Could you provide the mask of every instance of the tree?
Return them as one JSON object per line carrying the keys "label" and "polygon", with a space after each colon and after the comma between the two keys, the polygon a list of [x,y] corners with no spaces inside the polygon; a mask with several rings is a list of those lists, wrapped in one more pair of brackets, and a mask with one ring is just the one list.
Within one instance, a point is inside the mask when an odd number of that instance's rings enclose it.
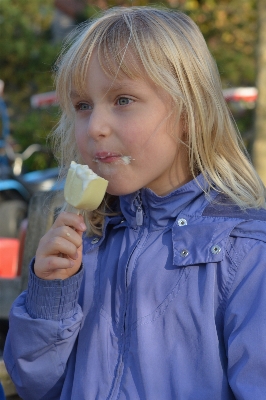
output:
{"label": "tree", "polygon": [[219,1],[211,0],[169,0],[170,5],[185,12],[196,22],[204,36],[210,50],[216,60],[224,87],[233,86],[243,86],[254,85],[255,81],[255,52],[257,37],[257,19],[256,0],[223,0]]}
{"label": "tree", "polygon": [[266,5],[265,0],[258,0],[258,21],[259,31],[258,52],[257,61],[258,59],[257,78],[258,98],[257,102],[256,113],[256,137],[254,145],[254,150],[253,157],[256,168],[265,185],[266,183]]}
{"label": "tree", "polygon": [[[30,1],[10,0],[0,0],[0,28],[1,32],[0,39],[0,77],[5,83],[4,97],[7,103],[10,119],[11,133],[22,150],[30,144],[36,142],[44,144],[48,133],[56,121],[55,110],[44,110],[32,111],[30,104],[30,98],[32,94],[53,90],[53,83],[51,71],[51,67],[56,58],[59,48],[52,43],[50,29],[54,11],[53,0],[34,0]],[[44,157],[38,156],[35,167],[45,167]]]}

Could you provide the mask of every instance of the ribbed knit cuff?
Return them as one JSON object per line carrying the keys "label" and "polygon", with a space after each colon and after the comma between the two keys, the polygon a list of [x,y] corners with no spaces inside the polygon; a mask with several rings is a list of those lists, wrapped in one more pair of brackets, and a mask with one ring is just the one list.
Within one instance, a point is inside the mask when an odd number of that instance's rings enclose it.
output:
{"label": "ribbed knit cuff", "polygon": [[77,304],[80,287],[83,276],[83,268],[81,267],[80,271],[71,277],[64,280],[44,280],[37,277],[33,271],[33,267],[35,260],[34,258],[30,265],[30,269],[28,287],[26,298],[26,307],[29,315],[33,318],[38,318],[54,320],[59,320],[72,317],[77,310]]}

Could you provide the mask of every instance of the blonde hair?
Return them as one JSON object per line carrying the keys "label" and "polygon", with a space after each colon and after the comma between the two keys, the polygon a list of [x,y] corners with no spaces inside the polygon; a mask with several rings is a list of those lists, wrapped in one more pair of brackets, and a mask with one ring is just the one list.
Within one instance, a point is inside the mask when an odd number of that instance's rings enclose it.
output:
{"label": "blonde hair", "polygon": [[[265,207],[265,188],[250,162],[239,134],[223,97],[219,75],[216,65],[210,54],[204,39],[197,25],[187,16],[180,12],[149,7],[116,7],[108,10],[92,21],[80,25],[65,45],[56,65],[56,88],[62,111],[61,119],[53,134],[54,146],[60,162],[62,176],[65,176],[71,160],[82,162],[76,146],[74,134],[74,109],[70,100],[71,89],[82,92],[91,55],[94,49],[97,53],[103,70],[115,79],[121,71],[133,79],[140,78],[143,68],[154,83],[168,92],[173,100],[173,105],[179,117],[183,119],[191,173],[195,179],[199,173],[203,174],[210,187],[229,196],[241,208],[253,207],[257,208]],[[107,195],[98,210],[88,215],[90,229],[95,233],[100,233],[106,211],[111,209],[114,196]],[[125,57],[129,53],[133,55],[136,62],[132,62],[133,57]]]}

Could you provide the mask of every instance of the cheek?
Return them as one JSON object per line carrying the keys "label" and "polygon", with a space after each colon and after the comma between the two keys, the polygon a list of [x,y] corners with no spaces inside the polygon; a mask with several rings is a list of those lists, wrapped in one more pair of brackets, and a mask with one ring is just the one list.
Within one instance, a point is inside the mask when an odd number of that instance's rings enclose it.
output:
{"label": "cheek", "polygon": [[145,152],[149,149],[150,141],[151,141],[153,136],[153,132],[149,128],[148,126],[138,124],[134,126],[134,129],[127,129],[125,130],[126,134],[124,135],[123,136],[123,142],[126,148],[130,149],[134,153],[141,153]]}
{"label": "cheek", "polygon": [[88,140],[88,136],[81,130],[76,128],[75,131],[75,138],[77,149],[82,159],[84,164],[88,164],[90,162],[88,158],[88,146],[89,148]]}
{"label": "cheek", "polygon": [[169,159],[172,159],[176,154],[178,146],[178,139],[170,134],[168,129],[164,125],[159,129],[148,130],[143,129],[138,131],[135,136],[135,140],[132,141],[132,149],[138,154],[138,158],[149,160],[158,160],[162,157],[169,161]]}
{"label": "cheek", "polygon": [[82,148],[88,139],[88,136],[87,136],[84,128],[80,122],[76,122],[75,125],[75,137],[77,145],[79,148],[80,149]]}

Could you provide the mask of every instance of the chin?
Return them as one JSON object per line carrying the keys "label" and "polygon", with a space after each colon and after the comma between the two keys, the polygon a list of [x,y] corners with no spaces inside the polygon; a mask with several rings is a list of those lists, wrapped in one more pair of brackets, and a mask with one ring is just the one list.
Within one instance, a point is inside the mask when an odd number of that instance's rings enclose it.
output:
{"label": "chin", "polygon": [[136,192],[136,191],[140,189],[135,187],[116,188],[118,187],[113,188],[112,185],[110,188],[108,185],[107,192],[108,194],[116,196],[121,196],[129,194]]}

